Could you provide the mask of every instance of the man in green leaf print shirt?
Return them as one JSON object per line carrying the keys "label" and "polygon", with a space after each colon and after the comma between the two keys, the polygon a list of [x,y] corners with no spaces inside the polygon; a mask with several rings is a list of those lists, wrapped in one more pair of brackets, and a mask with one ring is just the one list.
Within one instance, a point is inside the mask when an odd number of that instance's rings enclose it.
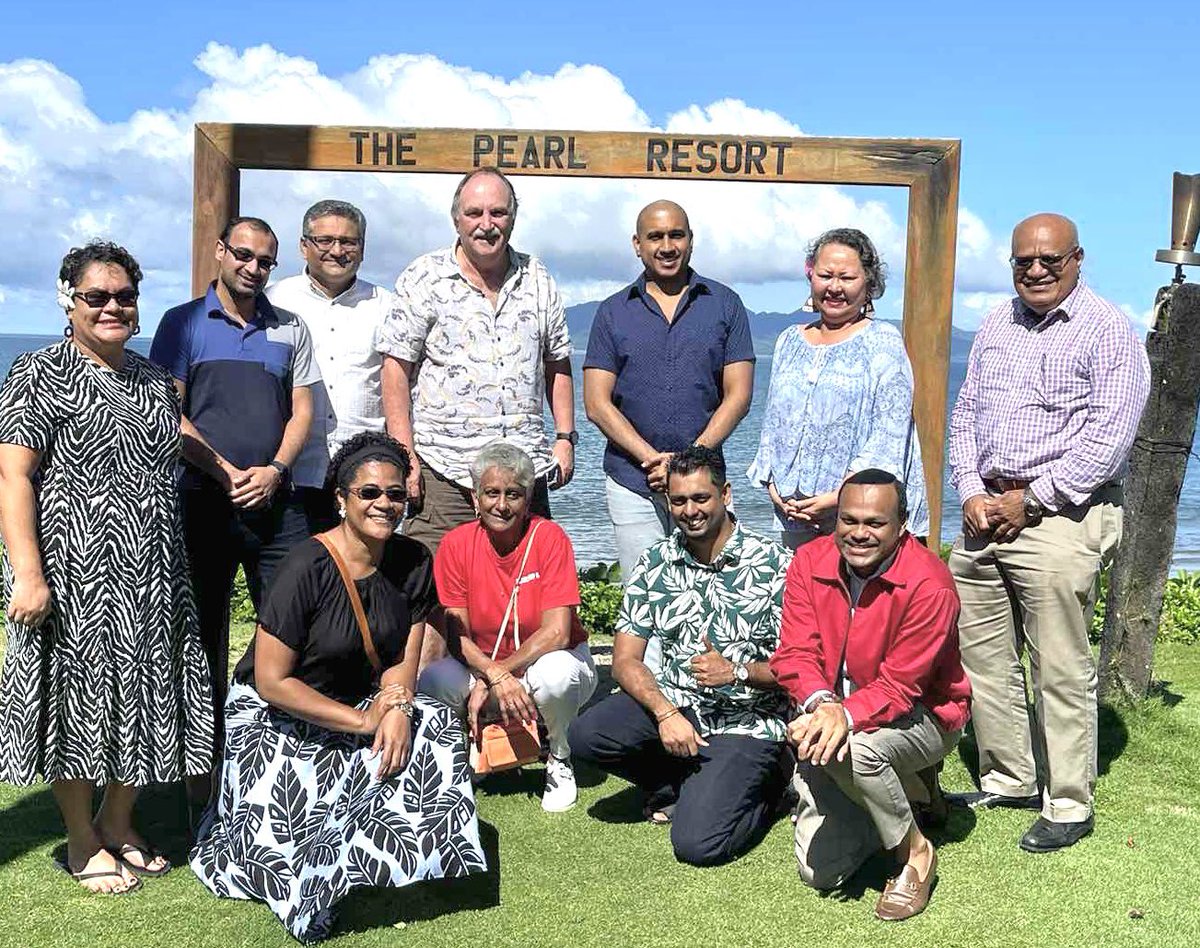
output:
{"label": "man in green leaf print shirt", "polygon": [[[678,860],[700,866],[724,862],[745,852],[766,833],[793,763],[785,743],[788,698],[775,682],[767,661],[779,643],[783,586],[789,555],[781,545],[744,529],[728,510],[732,494],[720,453],[697,445],[672,457],[668,473],[667,499],[677,530],[642,553],[626,586],[614,644],[613,675],[623,689],[583,713],[570,727],[569,739],[573,754],[638,785],[646,794],[645,813],[655,823],[671,822],[672,847]],[[653,674],[642,661],[649,640],[662,642],[662,667]]]}

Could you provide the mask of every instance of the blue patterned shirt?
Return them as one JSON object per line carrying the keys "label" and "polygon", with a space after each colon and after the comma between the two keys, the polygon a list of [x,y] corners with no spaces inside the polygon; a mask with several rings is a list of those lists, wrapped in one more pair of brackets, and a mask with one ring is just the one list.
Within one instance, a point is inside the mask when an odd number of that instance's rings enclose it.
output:
{"label": "blue patterned shirt", "polygon": [[[781,497],[810,496],[835,490],[847,475],[867,468],[881,468],[906,481],[910,531],[919,537],[928,534],[929,520],[919,444],[912,418],[913,375],[900,333],[893,325],[873,319],[867,327],[846,341],[817,347],[804,339],[802,325],[789,326],[777,338],[758,452],[746,474],[759,487],[773,481]],[[780,528],[802,531],[803,525],[779,522]]]}

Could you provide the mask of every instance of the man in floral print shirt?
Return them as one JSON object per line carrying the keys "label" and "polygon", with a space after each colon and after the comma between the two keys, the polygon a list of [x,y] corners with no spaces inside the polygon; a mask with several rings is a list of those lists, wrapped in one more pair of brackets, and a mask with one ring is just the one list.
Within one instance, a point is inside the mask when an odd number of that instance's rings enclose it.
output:
{"label": "man in floral print shirt", "polygon": [[[785,744],[787,697],[774,680],[767,661],[778,644],[784,579],[789,556],[782,546],[747,530],[728,512],[732,492],[720,453],[710,448],[694,446],[672,457],[666,494],[677,530],[642,553],[626,587],[614,645],[613,675],[623,690],[594,706],[574,721],[568,737],[575,755],[638,785],[646,792],[646,812],[653,822],[671,822],[672,845],[677,859],[700,866],[724,862],[746,851],[765,833],[785,785],[791,758]],[[662,666],[653,674],[642,660],[651,638],[662,643]]]}

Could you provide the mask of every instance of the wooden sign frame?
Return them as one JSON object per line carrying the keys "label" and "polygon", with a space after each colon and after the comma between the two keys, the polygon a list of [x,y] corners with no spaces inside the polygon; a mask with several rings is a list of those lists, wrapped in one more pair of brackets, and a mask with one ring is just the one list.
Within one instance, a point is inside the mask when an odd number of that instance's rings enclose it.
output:
{"label": "wooden sign frame", "polygon": [[908,188],[907,244],[902,329],[915,376],[914,412],[923,454],[932,539],[940,539],[942,479],[956,245],[960,142],[956,140],[687,135],[646,132],[557,131],[201,123],[195,126],[192,292],[202,294],[217,272],[212,248],[225,222],[239,212],[241,169],[399,172],[460,174],[479,166],[499,167],[508,175],[742,181],[898,186]]}

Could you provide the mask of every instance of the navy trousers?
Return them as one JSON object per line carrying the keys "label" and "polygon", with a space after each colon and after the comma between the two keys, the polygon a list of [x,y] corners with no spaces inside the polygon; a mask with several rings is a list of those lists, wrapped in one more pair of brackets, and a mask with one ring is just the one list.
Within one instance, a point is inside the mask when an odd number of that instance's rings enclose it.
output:
{"label": "navy trousers", "polygon": [[302,503],[287,487],[281,487],[267,507],[251,510],[235,507],[223,490],[215,484],[181,490],[184,530],[192,584],[197,604],[200,636],[210,667],[214,702],[215,760],[220,763],[224,736],[224,704],[230,678],[229,661],[229,630],[231,597],[238,564],[243,567],[249,594],[257,613],[261,610],[268,584],[282,560],[296,543],[310,536]]}
{"label": "navy trousers", "polygon": [[[655,719],[638,703],[622,691],[603,700],[576,718],[567,733],[573,755],[640,786],[646,793],[648,811],[676,802],[670,836],[677,860],[698,866],[719,864],[730,860],[750,849],[769,829],[792,768],[792,757],[786,745],[743,735],[711,735],[693,758],[671,756],[662,745]],[[689,707],[681,711],[696,728],[698,719]]]}

